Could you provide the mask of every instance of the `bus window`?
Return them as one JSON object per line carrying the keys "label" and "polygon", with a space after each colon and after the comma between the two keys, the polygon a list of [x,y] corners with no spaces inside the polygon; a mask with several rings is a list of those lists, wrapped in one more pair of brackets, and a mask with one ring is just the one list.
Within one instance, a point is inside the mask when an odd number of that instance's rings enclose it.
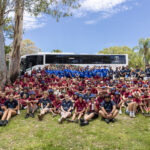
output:
{"label": "bus window", "polygon": [[30,55],[32,56],[28,56],[27,55],[26,60],[28,63],[27,64],[27,68],[30,68],[37,65],[43,65],[43,56],[41,55]]}

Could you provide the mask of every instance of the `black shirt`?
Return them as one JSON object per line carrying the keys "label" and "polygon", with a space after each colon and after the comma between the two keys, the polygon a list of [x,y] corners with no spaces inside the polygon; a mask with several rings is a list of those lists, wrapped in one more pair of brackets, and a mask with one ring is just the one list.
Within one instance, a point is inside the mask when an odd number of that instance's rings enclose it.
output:
{"label": "black shirt", "polygon": [[113,106],[116,104],[112,101],[106,102],[105,100],[101,103],[101,107],[103,107],[104,108],[106,112],[110,113],[113,109]]}
{"label": "black shirt", "polygon": [[4,105],[8,108],[12,108],[13,109],[17,107],[18,105],[18,104],[17,100],[13,99],[13,101],[8,100],[4,102],[6,103]]}

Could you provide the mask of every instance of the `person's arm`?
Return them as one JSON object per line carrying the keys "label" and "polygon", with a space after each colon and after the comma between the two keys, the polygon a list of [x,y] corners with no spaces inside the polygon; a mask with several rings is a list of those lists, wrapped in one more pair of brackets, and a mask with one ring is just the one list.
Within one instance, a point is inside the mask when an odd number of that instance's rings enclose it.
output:
{"label": "person's arm", "polygon": [[116,109],[116,105],[114,103],[113,108],[110,114],[113,114],[114,113]]}
{"label": "person's arm", "polygon": [[65,112],[65,111],[61,105],[61,111]]}
{"label": "person's arm", "polygon": [[50,105],[50,103],[48,103],[45,108],[48,108]]}
{"label": "person's arm", "polygon": [[68,111],[69,113],[72,109],[72,106],[70,106],[70,109],[69,107]]}
{"label": "person's arm", "polygon": [[104,108],[105,107],[101,107],[101,109],[105,115],[109,115],[108,114]]}

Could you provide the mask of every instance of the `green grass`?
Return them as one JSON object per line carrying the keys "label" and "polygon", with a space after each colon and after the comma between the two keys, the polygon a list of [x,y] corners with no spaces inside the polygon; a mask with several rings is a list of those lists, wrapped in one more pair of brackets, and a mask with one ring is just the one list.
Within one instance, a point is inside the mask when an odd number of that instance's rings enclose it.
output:
{"label": "green grass", "polygon": [[47,114],[42,122],[39,122],[37,118],[37,113],[35,118],[24,119],[25,111],[22,111],[21,114],[13,118],[6,127],[0,127],[0,150],[6,149],[7,150],[150,150],[150,118],[146,118],[142,115],[138,115],[134,120],[125,115],[119,116],[117,118],[117,122],[113,123],[107,124],[99,119],[93,121],[87,126],[81,127],[77,124],[69,123],[65,122],[61,125],[57,123],[58,117],[52,118],[50,114]]}

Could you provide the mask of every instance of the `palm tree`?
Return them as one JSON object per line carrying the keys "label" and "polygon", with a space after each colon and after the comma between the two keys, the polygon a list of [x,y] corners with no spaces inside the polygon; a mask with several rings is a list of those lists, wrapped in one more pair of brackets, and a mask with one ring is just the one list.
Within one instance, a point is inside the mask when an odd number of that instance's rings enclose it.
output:
{"label": "palm tree", "polygon": [[150,61],[150,38],[144,39],[145,38],[141,38],[139,41],[139,45],[135,48],[138,50],[139,54],[143,56],[144,61],[145,65],[148,65]]}

